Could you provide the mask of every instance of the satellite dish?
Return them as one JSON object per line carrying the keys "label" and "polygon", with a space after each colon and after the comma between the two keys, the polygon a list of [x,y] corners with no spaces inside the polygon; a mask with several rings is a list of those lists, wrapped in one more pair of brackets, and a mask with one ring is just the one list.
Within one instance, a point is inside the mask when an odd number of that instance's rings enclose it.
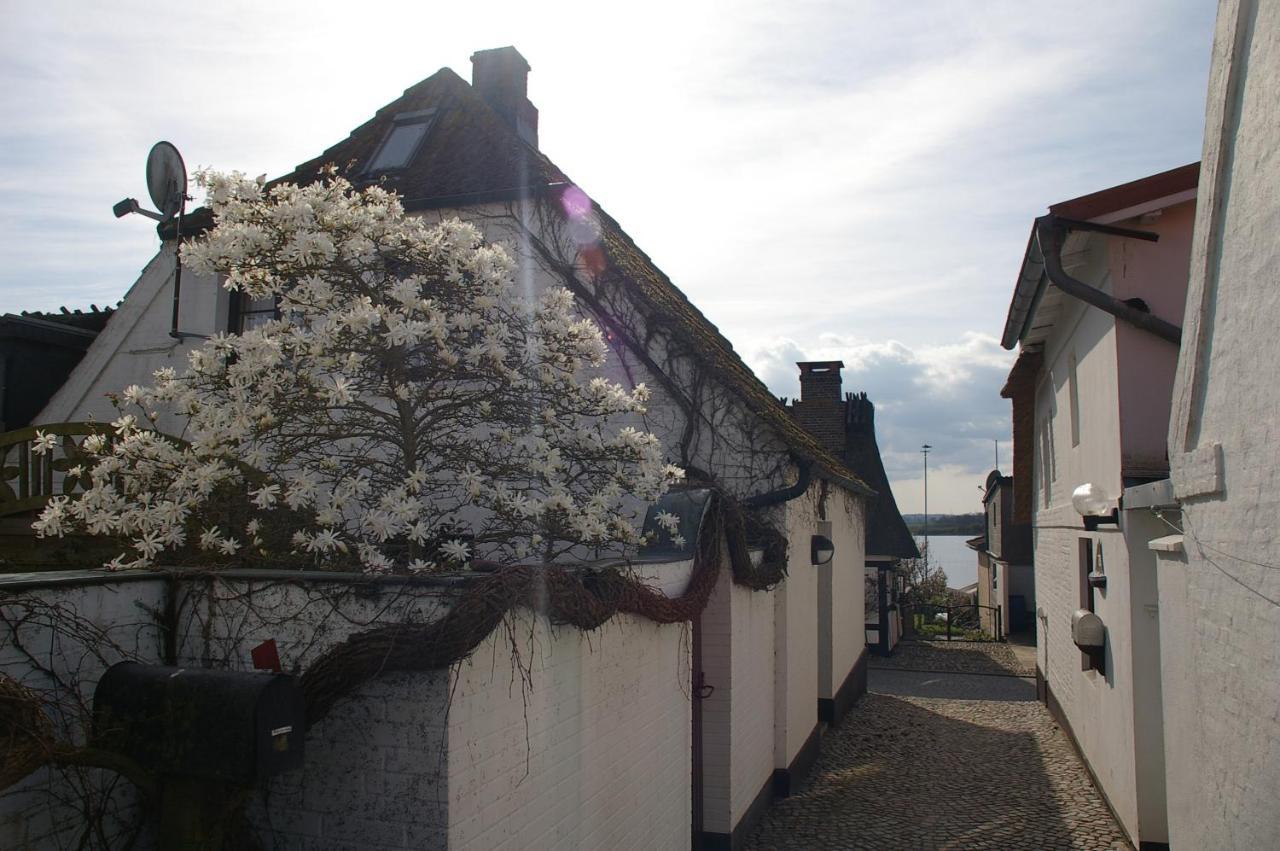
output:
{"label": "satellite dish", "polygon": [[155,143],[148,156],[146,166],[146,179],[151,199],[162,215],[162,221],[166,221],[178,215],[185,203],[187,191],[187,173],[183,159],[174,145],[166,141]]}

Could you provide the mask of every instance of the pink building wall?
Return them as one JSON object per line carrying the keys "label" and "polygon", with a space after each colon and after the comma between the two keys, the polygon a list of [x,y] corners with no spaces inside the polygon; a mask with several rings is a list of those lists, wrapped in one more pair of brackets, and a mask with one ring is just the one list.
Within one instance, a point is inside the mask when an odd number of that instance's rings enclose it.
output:
{"label": "pink building wall", "polygon": [[[1168,474],[1167,433],[1178,354],[1177,346],[1124,322],[1115,323],[1118,370],[1120,431],[1123,475],[1162,477]],[[1119,299],[1142,298],[1155,316],[1180,326],[1184,311],[1195,209],[1194,199],[1166,207],[1154,221],[1130,220],[1116,224],[1159,234],[1159,243],[1130,239],[1111,239],[1110,274],[1114,296]]]}

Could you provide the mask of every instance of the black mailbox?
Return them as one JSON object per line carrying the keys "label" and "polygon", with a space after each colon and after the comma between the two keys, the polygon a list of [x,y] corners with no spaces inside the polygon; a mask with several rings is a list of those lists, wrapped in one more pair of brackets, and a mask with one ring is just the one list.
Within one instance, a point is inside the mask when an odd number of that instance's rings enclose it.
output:
{"label": "black mailbox", "polygon": [[147,665],[122,661],[106,671],[94,692],[94,745],[127,755],[141,765],[160,774],[221,781],[244,786],[302,764],[306,706],[292,677],[280,674],[240,672]]}

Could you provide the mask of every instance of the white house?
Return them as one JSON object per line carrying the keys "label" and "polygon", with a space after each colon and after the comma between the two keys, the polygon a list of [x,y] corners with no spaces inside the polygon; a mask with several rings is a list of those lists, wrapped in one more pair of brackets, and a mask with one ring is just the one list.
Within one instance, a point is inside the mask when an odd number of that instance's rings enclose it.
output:
{"label": "white house", "polygon": [[[679,762],[664,759],[638,782],[688,794],[597,796],[581,804],[608,832],[566,831],[560,848],[646,844],[655,825],[680,826],[674,833],[711,847],[737,847],[772,796],[787,794],[816,758],[823,721],[834,724],[865,688],[863,571],[867,499],[874,492],[799,425],[741,360],[731,345],[621,229],[537,147],[537,111],[526,97],[527,63],[513,47],[476,52],[471,85],[446,68],[411,87],[336,145],[281,179],[297,182],[315,181],[324,165],[334,163],[357,184],[378,180],[401,194],[408,212],[428,217],[460,216],[511,248],[530,291],[553,285],[568,287],[610,340],[609,376],[626,384],[646,382],[654,394],[644,426],[662,437],[673,461],[687,469],[691,481],[721,488],[783,532],[788,546],[785,579],[768,591],[735,584],[726,570],[685,646],[666,633],[650,642],[685,679],[667,697],[684,702],[662,716],[689,731]],[[210,279],[186,274],[175,292],[176,240],[196,235],[212,223],[203,209],[184,218],[180,236],[172,224],[161,228],[162,246],[69,379],[35,420],[38,424],[112,418],[107,396],[165,366],[181,368],[195,337],[244,328],[275,305],[247,302]],[[514,728],[450,752],[450,775],[498,758]],[[572,650],[603,657],[570,662],[587,678],[589,668],[617,676],[630,652],[625,639]],[[544,813],[532,807],[509,811],[501,835],[514,847],[539,840]],[[450,801],[442,843],[461,847],[484,831],[466,826],[465,800]],[[603,737],[579,753],[584,763],[608,765],[622,758]],[[339,847],[346,839],[326,836],[305,819],[296,830],[309,847]],[[834,541],[835,556],[826,566],[811,564],[811,541],[816,534]],[[364,794],[354,787],[333,790],[333,805]],[[467,795],[506,794],[479,781]],[[556,760],[530,760],[532,765],[564,770]],[[531,723],[557,724],[554,711]],[[535,787],[549,778],[538,774],[525,781]],[[505,720],[516,726],[525,719],[510,713]],[[637,747],[624,736],[617,746]],[[626,808],[625,819],[608,808]]]}
{"label": "white house", "polygon": [[[1013,399],[1015,442],[1015,489],[1021,486],[1033,529],[1034,587],[1038,620],[1037,674],[1042,697],[1073,738],[1103,793],[1134,844],[1167,842],[1160,635],[1155,557],[1146,546],[1159,527],[1149,511],[1130,511],[1119,500],[1125,489],[1165,477],[1169,468],[1165,447],[1196,200],[1197,163],[1055,205],[1035,222],[1009,310],[1002,345],[1021,350],[1003,395]],[[1102,644],[1089,653],[1078,647],[1072,625],[1078,614],[1102,628]],[[1081,486],[1090,486],[1104,516],[1085,520],[1073,496]]]}
{"label": "white house", "polygon": [[1280,786],[1280,658],[1280,455],[1277,451],[1280,392],[1275,379],[1280,347],[1275,329],[1280,320],[1280,158],[1280,114],[1275,105],[1280,82],[1280,5],[1254,0],[1225,0],[1219,7],[1208,93],[1206,124],[1184,328],[1168,434],[1173,493],[1145,500],[1168,522],[1151,523],[1158,575],[1169,840],[1173,848],[1280,848],[1280,815],[1275,804]]}
{"label": "white house", "polygon": [[975,592],[982,629],[994,637],[1005,638],[1011,634],[1034,628],[1035,586],[1031,557],[1031,530],[1029,524],[1014,522],[1014,477],[1001,475],[999,470],[994,470],[987,476],[983,498],[985,521],[984,535],[967,542],[978,554],[978,566]]}

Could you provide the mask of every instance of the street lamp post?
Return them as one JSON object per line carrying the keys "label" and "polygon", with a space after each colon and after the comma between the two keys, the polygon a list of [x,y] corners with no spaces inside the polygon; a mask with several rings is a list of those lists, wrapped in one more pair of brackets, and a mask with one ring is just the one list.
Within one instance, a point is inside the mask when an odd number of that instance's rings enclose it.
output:
{"label": "street lamp post", "polygon": [[924,460],[924,551],[925,568],[924,573],[926,580],[928,576],[928,547],[929,543],[928,530],[928,481],[927,477],[928,471],[928,455],[933,446],[927,444],[923,444],[921,449]]}

